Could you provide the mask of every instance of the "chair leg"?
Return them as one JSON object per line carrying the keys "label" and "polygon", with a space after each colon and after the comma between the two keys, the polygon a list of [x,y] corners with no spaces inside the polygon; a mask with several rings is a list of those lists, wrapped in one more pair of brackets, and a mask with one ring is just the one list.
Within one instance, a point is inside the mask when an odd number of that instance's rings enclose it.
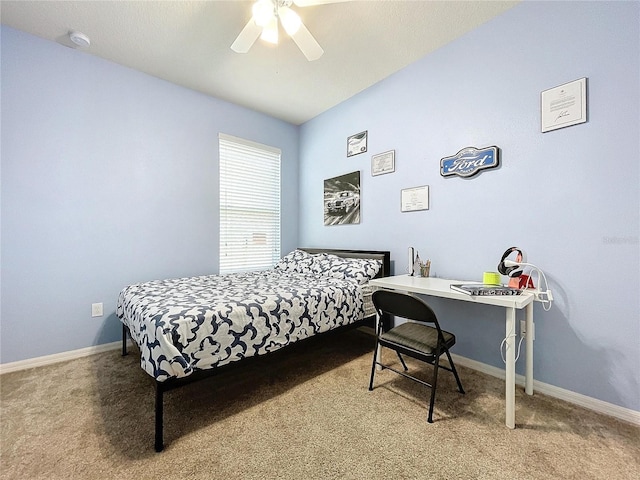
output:
{"label": "chair leg", "polygon": [[465,392],[463,388],[458,374],[450,354],[448,350],[446,350],[446,354],[453,373],[455,377],[458,387],[460,393],[464,394]]}
{"label": "chair leg", "polygon": [[372,363],[370,380],[369,387],[369,391],[373,391],[374,375],[375,375],[376,359],[378,351],[379,342],[378,341],[376,337],[375,347],[374,348],[373,355],[373,359]]}
{"label": "chair leg", "polygon": [[431,388],[431,392],[429,409],[428,418],[428,423],[433,423],[433,417],[432,419],[436,392],[438,371],[439,369],[439,355],[437,355],[434,361],[433,365],[434,369],[433,372],[433,376]]}
{"label": "chair leg", "polygon": [[401,352],[396,351],[398,358],[399,358],[402,365],[405,371],[408,371],[408,368],[405,362],[400,353]]}

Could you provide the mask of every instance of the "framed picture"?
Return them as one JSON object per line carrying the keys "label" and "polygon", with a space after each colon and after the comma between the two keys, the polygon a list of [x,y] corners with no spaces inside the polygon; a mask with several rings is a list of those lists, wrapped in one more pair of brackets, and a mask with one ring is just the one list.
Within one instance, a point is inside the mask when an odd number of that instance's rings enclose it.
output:
{"label": "framed picture", "polygon": [[360,171],[356,171],[340,176],[331,178],[324,180],[324,226],[346,224],[360,224]]}
{"label": "framed picture", "polygon": [[348,157],[363,153],[367,151],[367,131],[364,131],[357,134],[350,136],[347,140],[347,157]]}
{"label": "framed picture", "polygon": [[393,173],[395,170],[395,150],[390,151],[386,152],[375,155],[372,156],[371,165],[371,172],[372,176],[375,176],[389,173]]}
{"label": "framed picture", "polygon": [[586,122],[587,118],[587,78],[583,78],[546,90],[541,93],[541,129],[542,133]]}
{"label": "framed picture", "polygon": [[401,212],[407,212],[425,210],[429,210],[429,186],[425,185],[401,190]]}

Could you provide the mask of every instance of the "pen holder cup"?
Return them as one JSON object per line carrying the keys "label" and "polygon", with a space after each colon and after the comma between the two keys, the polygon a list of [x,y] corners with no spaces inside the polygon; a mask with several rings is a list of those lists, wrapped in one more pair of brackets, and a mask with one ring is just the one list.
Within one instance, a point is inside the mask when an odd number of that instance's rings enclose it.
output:
{"label": "pen holder cup", "polygon": [[430,266],[428,265],[424,265],[420,266],[420,276],[423,277],[429,277],[430,271]]}

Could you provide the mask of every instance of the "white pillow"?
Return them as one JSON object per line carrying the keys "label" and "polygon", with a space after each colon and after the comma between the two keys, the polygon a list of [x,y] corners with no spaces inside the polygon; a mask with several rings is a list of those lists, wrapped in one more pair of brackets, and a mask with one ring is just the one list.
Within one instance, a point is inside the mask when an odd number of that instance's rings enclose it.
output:
{"label": "white pillow", "polygon": [[354,258],[345,258],[330,254],[320,254],[314,256],[314,260],[312,268],[314,272],[318,274],[335,278],[355,280],[359,284],[365,284],[376,276],[380,270],[382,261],[374,259]]}
{"label": "white pillow", "polygon": [[307,273],[312,271],[312,266],[314,262],[313,256],[305,251],[297,249],[283,257],[274,267],[275,269],[287,272]]}

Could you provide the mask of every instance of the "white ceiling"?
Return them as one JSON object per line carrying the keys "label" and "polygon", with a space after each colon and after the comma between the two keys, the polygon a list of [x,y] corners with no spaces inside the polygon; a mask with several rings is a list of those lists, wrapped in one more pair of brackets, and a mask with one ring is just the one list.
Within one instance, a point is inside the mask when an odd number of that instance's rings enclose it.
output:
{"label": "white ceiling", "polygon": [[515,5],[518,1],[399,1],[355,1],[306,7],[293,7],[326,53],[319,59],[310,63],[281,29],[279,46],[272,47],[258,40],[247,54],[234,53],[229,47],[251,16],[252,1],[0,1],[0,17],[3,24],[76,49],[68,38],[68,32],[75,29],[90,37],[91,43],[86,52],[188,88],[259,111],[294,124],[303,123],[457,38]]}

